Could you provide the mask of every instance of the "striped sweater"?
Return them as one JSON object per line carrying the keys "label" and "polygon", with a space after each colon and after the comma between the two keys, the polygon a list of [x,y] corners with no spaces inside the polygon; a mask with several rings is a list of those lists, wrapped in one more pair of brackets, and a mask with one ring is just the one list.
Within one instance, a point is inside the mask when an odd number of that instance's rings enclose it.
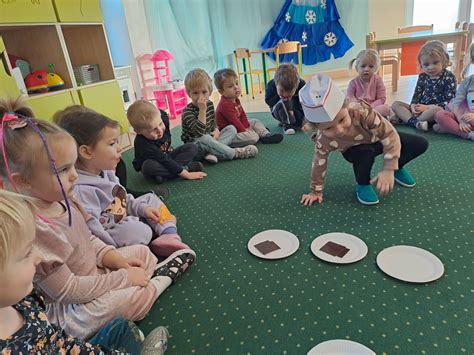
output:
{"label": "striped sweater", "polygon": [[212,135],[212,133],[216,127],[214,113],[214,106],[212,102],[208,100],[207,104],[206,117],[206,124],[204,124],[198,120],[199,112],[199,108],[192,103],[188,104],[183,111],[182,116],[182,129],[181,140],[185,143],[191,142],[196,139],[202,136],[207,134]]}

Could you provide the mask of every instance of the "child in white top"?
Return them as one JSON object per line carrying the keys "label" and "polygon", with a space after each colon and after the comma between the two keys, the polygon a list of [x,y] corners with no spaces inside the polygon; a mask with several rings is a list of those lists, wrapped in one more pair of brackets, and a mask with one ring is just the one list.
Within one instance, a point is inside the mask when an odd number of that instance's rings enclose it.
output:
{"label": "child in white top", "polygon": [[372,108],[386,118],[392,117],[393,113],[390,108],[390,106],[386,104],[386,91],[384,83],[381,77],[377,74],[381,61],[378,52],[373,49],[366,49],[359,52],[356,58],[353,59],[349,64],[349,68],[351,71],[355,61],[355,66],[358,76],[350,81],[347,90],[347,96],[350,100],[350,102],[358,102],[362,100],[366,101]]}
{"label": "child in white top", "polygon": [[104,324],[117,317],[124,317],[131,320],[138,320],[144,317],[161,293],[194,261],[195,253],[186,249],[178,251],[157,266],[157,259],[146,246],[136,245],[116,249],[92,235],[86,223],[90,217],[73,198],[73,190],[77,177],[75,167],[77,148],[75,141],[69,134],[54,124],[31,118],[31,110],[25,109],[19,101],[0,100],[1,138],[0,178],[3,188],[16,191],[37,199],[39,216],[36,221],[36,236],[34,246],[42,256],[42,261],[36,266],[35,283],[50,302],[46,313],[50,321],[62,327],[69,335],[85,339],[98,331]]}

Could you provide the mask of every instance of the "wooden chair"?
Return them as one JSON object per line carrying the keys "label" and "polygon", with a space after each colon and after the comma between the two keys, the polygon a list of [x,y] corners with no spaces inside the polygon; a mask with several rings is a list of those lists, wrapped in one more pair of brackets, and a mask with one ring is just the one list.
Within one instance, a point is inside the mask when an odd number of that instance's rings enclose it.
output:
{"label": "wooden chair", "polygon": [[456,22],[455,28],[469,31],[469,34],[465,36],[465,41],[462,42],[461,45],[458,55],[459,55],[459,61],[460,62],[452,64],[454,65],[458,64],[460,67],[461,72],[465,64],[464,60],[466,59],[466,55],[470,45],[473,41],[474,29],[474,25],[473,23],[465,22]]}
{"label": "wooden chair", "polygon": [[402,34],[418,32],[427,31],[432,31],[434,27],[432,23],[431,25],[424,25],[410,26],[398,28],[398,34]]}
{"label": "wooden chair", "polygon": [[[402,58],[402,49],[397,50],[397,54],[398,58],[401,63],[400,70],[401,70],[400,75],[409,75],[416,74],[418,66],[416,59],[415,62],[413,56],[410,52],[417,53],[426,41],[417,41],[415,42],[411,42],[406,44],[402,44],[402,47],[406,47],[405,49],[409,51],[410,54],[405,54],[405,64]],[[419,32],[428,31],[433,31],[433,24],[430,25],[420,25],[403,27],[398,29],[398,35],[403,34]]]}
{"label": "wooden chair", "polygon": [[302,75],[302,57],[301,46],[300,42],[296,41],[291,41],[287,42],[282,42],[276,47],[274,51],[276,59],[276,67],[270,68],[267,69],[267,74],[270,78],[270,73],[277,70],[277,69],[280,64],[280,60],[279,56],[283,54],[297,53],[297,62],[299,74]]}
{"label": "wooden chair", "polygon": [[[247,95],[248,93],[248,86],[247,75],[251,76],[250,77],[250,86],[252,98],[254,99],[253,75],[256,75],[258,79],[259,90],[260,94],[262,92],[261,77],[260,77],[263,73],[263,71],[259,69],[253,69],[251,59],[251,53],[249,49],[243,48],[238,48],[233,51],[237,70],[237,74],[239,82],[241,88],[241,92],[243,92],[242,88],[241,77],[243,74],[244,78]],[[242,59],[242,67],[244,69],[240,72],[239,59]],[[248,71],[247,68],[247,63],[248,65]]]}
{"label": "wooden chair", "polygon": [[[399,68],[399,61],[397,56],[393,55],[385,55],[387,56],[380,55],[381,63],[381,69],[386,65],[392,65],[392,91],[395,92],[398,90]],[[375,39],[375,32],[371,32],[366,35],[366,48],[371,48],[373,47],[372,43]],[[383,76],[383,71],[381,75]]]}

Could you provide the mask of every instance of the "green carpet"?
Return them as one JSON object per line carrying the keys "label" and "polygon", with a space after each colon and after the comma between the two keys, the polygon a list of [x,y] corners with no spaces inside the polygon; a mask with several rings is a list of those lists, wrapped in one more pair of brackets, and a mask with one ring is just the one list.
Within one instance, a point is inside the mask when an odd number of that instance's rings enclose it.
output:
{"label": "green carpet", "polygon": [[[164,183],[172,192],[167,204],[178,219],[178,230],[184,241],[194,248],[199,257],[191,269],[160,297],[149,316],[138,324],[146,333],[159,324],[167,326],[170,332],[169,353],[184,354],[196,353],[201,354],[304,354],[318,343],[332,339],[350,339],[368,346],[378,354],[444,354],[473,353],[473,307],[474,301],[472,240],[474,236],[474,142],[432,133],[422,134],[431,142],[427,153],[408,166],[419,184],[413,189],[397,188],[377,206],[365,207],[355,201],[352,167],[337,152],[331,155],[326,181],[325,202],[321,205],[306,207],[299,204],[300,195],[309,191],[309,177],[314,146],[307,135],[299,133],[276,145],[259,145],[259,155],[254,159],[233,161],[205,167],[210,176],[200,181],[176,181]],[[375,262],[377,254],[385,248],[401,244],[417,246],[436,254],[445,264],[445,275],[431,284],[409,284],[395,280],[380,271]],[[334,230],[357,235],[368,244],[369,252],[366,258],[354,264],[339,266],[321,261],[311,254],[309,247],[315,237]],[[246,248],[248,238],[265,229],[285,229],[297,235],[300,241],[300,250],[289,258],[277,261],[261,260],[251,255]],[[131,188],[144,189],[151,186],[130,168],[129,183]],[[248,116],[261,119],[272,130],[277,130],[276,122],[267,113],[255,113]],[[180,130],[173,129],[173,141],[178,145]],[[134,152],[130,151],[123,155],[129,166]],[[416,133],[413,129],[402,127],[402,131]]]}

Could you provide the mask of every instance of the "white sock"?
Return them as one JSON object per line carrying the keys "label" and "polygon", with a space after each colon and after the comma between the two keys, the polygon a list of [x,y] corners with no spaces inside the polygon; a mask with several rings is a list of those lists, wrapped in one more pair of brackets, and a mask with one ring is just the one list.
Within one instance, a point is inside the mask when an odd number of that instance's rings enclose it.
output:
{"label": "white sock", "polygon": [[150,280],[150,284],[151,282],[155,287],[157,290],[158,296],[159,296],[171,285],[172,281],[172,279],[170,277],[166,276],[156,276]]}

